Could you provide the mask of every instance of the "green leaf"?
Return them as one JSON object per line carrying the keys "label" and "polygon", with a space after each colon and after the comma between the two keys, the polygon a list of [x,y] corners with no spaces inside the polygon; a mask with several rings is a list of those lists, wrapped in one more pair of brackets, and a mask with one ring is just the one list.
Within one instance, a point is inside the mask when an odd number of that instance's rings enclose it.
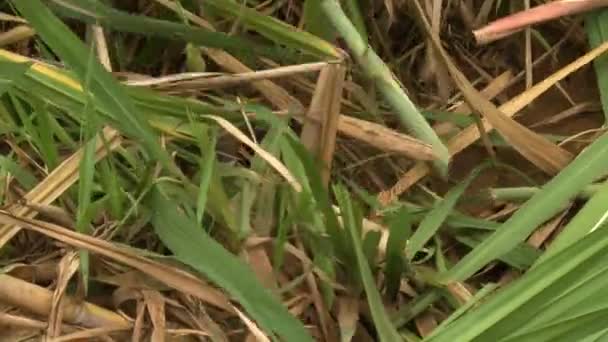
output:
{"label": "green leaf", "polygon": [[[211,183],[212,175],[214,171],[215,153],[215,148],[217,139],[215,130],[209,130],[209,138],[208,136],[205,142],[201,141],[201,147],[202,155],[200,163],[200,174],[199,191],[197,199],[197,211],[196,209],[197,222],[202,223],[203,215],[205,210],[209,188]],[[201,140],[204,138],[201,135]]]}
{"label": "green leaf", "polygon": [[476,178],[480,171],[489,164],[482,164],[471,172],[468,177],[455,187],[451,188],[443,200],[439,201],[435,206],[423,219],[407,244],[406,249],[406,256],[411,260],[437,232],[447,218],[451,213],[458,200],[472,181]]}
{"label": "green leaf", "polygon": [[363,252],[361,241],[361,227],[362,218],[354,208],[347,191],[340,187],[336,187],[335,192],[339,203],[345,229],[348,235],[349,241],[354,251],[356,262],[356,266],[360,275],[376,330],[381,342],[394,342],[402,340],[400,336],[390,320],[384,308],[381,297],[375,282],[366,257]]}
{"label": "green leaf", "polygon": [[451,269],[441,277],[441,282],[446,283],[456,280],[465,280],[488,263],[502,256],[523,240],[542,223],[550,218],[558,212],[586,186],[601,176],[605,175],[608,170],[608,143],[608,134],[604,134],[590,145],[556,176],[545,185],[542,191],[536,194],[508,219],[499,229],[463,258]]}
{"label": "green leaf", "polygon": [[31,62],[20,63],[4,62],[0,62],[0,75],[2,75],[2,79],[0,79],[0,97],[8,90],[17,82],[24,76],[31,66]]}
{"label": "green leaf", "polygon": [[406,267],[406,263],[404,259],[404,250],[406,243],[412,232],[411,225],[411,213],[406,209],[401,209],[390,222],[389,229],[389,237],[387,242],[385,274],[386,292],[389,298],[394,299],[398,293],[401,285],[401,279]]}
{"label": "green leaf", "polygon": [[122,85],[118,84],[95,58],[90,63],[83,56],[88,56],[86,47],[65,24],[58,19],[40,0],[22,1],[12,0],[14,5],[39,35],[65,63],[69,65],[83,82],[88,77],[90,77],[89,90],[93,95],[95,105],[105,110],[119,127],[123,131],[142,140],[149,153],[155,157],[166,167],[178,175],[182,174],[172,162],[168,154],[160,145],[150,126],[128,97]]}
{"label": "green leaf", "polygon": [[603,229],[606,222],[606,203],[608,203],[608,182],[604,182],[596,191],[586,204],[566,226],[536,262],[535,265],[539,264],[561,250],[579,240],[591,231],[595,229]]}
{"label": "green leaf", "polygon": [[36,178],[29,170],[25,169],[11,159],[4,156],[0,156],[0,169],[8,172],[26,189],[32,189],[38,182]]}
{"label": "green leaf", "polygon": [[259,325],[271,335],[276,334],[285,341],[308,342],[313,340],[302,324],[292,316],[277,298],[260,284],[252,270],[240,260],[231,254],[212,238],[193,221],[180,214],[175,203],[161,194],[160,190],[157,185],[149,195],[149,205],[153,212],[152,223],[157,234],[163,242],[175,255],[178,260],[190,266],[204,275],[210,280],[224,289],[237,300]]}
{"label": "green leaf", "polygon": [[320,0],[305,0],[303,7],[303,20],[304,28],[309,32],[327,41],[334,41],[338,35],[336,31],[332,27],[320,6]]}
{"label": "green leaf", "polygon": [[[535,306],[563,293],[557,288],[549,293],[545,290],[550,286],[569,286],[562,280],[569,275],[572,282],[578,280],[581,271],[589,272],[593,269],[605,268],[605,254],[608,250],[608,230],[597,230],[580,240],[555,255],[500,291],[489,300],[470,313],[457,320],[433,337],[427,340],[434,342],[460,341],[467,342],[479,337],[479,341],[494,340],[498,336],[503,338],[505,333],[511,333],[536,314],[536,307],[531,306],[527,310],[521,309],[529,303]],[[539,297],[538,301],[534,303],[529,302],[535,297]],[[513,314],[518,314],[523,316],[510,316]],[[481,339],[482,333],[486,339]]]}
{"label": "green leaf", "polygon": [[288,47],[300,49],[318,57],[327,58],[341,58],[340,52],[330,43],[310,33],[298,29],[284,22],[270,16],[264,15],[255,10],[244,5],[244,2],[238,3],[233,0],[198,0],[204,7],[209,9],[224,16],[233,18],[246,26],[255,30],[262,35],[278,44],[283,44]]}
{"label": "green leaf", "polygon": [[363,40],[368,44],[368,33],[366,28],[365,21],[360,5],[361,0],[348,0],[344,1],[345,11],[353,24],[357,30]]}
{"label": "green leaf", "polygon": [[[601,10],[596,10],[591,12],[586,15],[584,28],[587,32],[588,41],[591,49],[595,48],[607,40],[608,40],[608,10],[605,9]],[[600,97],[605,118],[608,118],[608,56],[604,54],[595,59],[594,64],[598,86],[600,93]]]}
{"label": "green leaf", "polygon": [[289,56],[286,50],[277,46],[264,45],[259,43],[255,44],[250,40],[233,36],[199,27],[192,27],[179,23],[126,13],[107,6],[98,1],[88,0],[64,0],[60,2],[51,3],[52,8],[60,15],[67,18],[77,19],[90,24],[98,24],[125,32],[153,35],[175,40],[179,40],[194,43],[213,48],[225,49],[246,56],[261,55],[280,60]]}
{"label": "green leaf", "polygon": [[605,321],[608,314],[608,309],[606,309],[575,318],[567,321],[556,324],[552,324],[532,332],[512,337],[500,341],[509,342],[561,342],[580,341],[589,336],[605,330],[606,326]]}
{"label": "green leaf", "polygon": [[[79,165],[78,206],[76,224],[76,231],[83,233],[90,233],[90,223],[86,214],[90,211],[90,206],[93,189],[95,170],[95,153],[96,145],[95,136],[98,129],[98,119],[93,107],[92,96],[87,96],[87,101],[83,109],[84,117],[84,126],[82,127],[84,140],[84,151],[81,163]],[[81,249],[79,252],[80,256],[80,269],[82,276],[85,294],[88,294],[89,268],[89,252]],[[87,70],[94,70],[90,67],[95,60],[95,56],[92,45],[88,55],[88,61]],[[91,73],[86,73],[83,87],[85,94],[89,95],[88,88],[90,85],[91,77]]]}

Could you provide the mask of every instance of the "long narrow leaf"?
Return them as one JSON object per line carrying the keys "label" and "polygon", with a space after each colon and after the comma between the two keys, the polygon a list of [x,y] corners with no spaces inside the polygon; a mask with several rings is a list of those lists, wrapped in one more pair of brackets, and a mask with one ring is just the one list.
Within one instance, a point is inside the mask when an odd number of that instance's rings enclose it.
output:
{"label": "long narrow leaf", "polygon": [[164,151],[156,139],[149,124],[138,111],[124,90],[103,67],[100,63],[95,60],[89,65],[87,59],[82,57],[88,51],[84,43],[39,0],[23,1],[16,1],[11,2],[36,30],[43,40],[49,44],[57,55],[75,71],[79,78],[83,81],[90,72],[90,91],[93,95],[95,105],[104,108],[113,117],[116,123],[120,122],[123,131],[142,140],[148,151],[166,167],[177,174],[182,174],[174,165],[166,151]]}
{"label": "long narrow leaf", "polygon": [[446,195],[444,199],[441,201],[427,214],[419,225],[416,231],[408,242],[406,248],[406,254],[409,259],[413,258],[417,252],[421,250],[424,246],[438,230],[449,215],[459,199],[469,185],[478,175],[482,168],[487,166],[484,164],[471,172],[469,176],[459,184],[451,189]]}
{"label": "long narrow leaf", "polygon": [[[604,42],[608,40],[608,9],[593,11],[586,15],[585,26],[590,47],[594,48],[600,45]],[[597,58],[594,62],[594,66],[596,73],[599,92],[605,119],[608,121],[608,56],[604,55]]]}
{"label": "long narrow leaf", "polygon": [[363,252],[361,240],[361,230],[357,227],[361,225],[362,217],[357,216],[352,204],[349,196],[343,188],[337,188],[336,193],[344,221],[344,227],[347,231],[350,242],[354,252],[358,270],[366,293],[368,302],[373,320],[381,342],[387,342],[400,341],[401,338],[389,318],[384,308],[380,294],[377,288],[366,257]]}
{"label": "long narrow leaf", "polygon": [[526,274],[520,279],[498,293],[490,300],[476,310],[458,320],[433,337],[428,341],[437,342],[459,341],[466,342],[474,339],[529,301],[533,297],[542,292],[550,283],[557,282],[561,277],[586,264],[591,260],[599,265],[608,247],[608,230],[597,230],[564,250]]}
{"label": "long narrow leaf", "polygon": [[404,126],[411,130],[414,136],[431,145],[436,158],[434,164],[439,173],[443,176],[447,175],[450,156],[446,147],[404,91],[389,68],[361,36],[344,12],[338,0],[322,0],[321,6],[324,12],[346,43],[357,61],[364,71],[375,83],[386,100],[391,106]]}
{"label": "long narrow leaf", "polygon": [[150,195],[150,207],[154,209],[152,222],[157,234],[166,245],[175,255],[177,259],[192,267],[203,274],[234,297],[268,333],[272,335],[277,334],[286,341],[305,342],[312,341],[311,337],[304,328],[271,293],[260,284],[252,271],[238,259],[232,255],[213,239],[193,221],[179,213],[178,209],[174,202],[164,196],[158,188],[154,188]]}
{"label": "long narrow leaf", "polygon": [[527,202],[489,238],[484,241],[476,248],[462,259],[442,277],[444,282],[449,282],[453,280],[464,280],[488,263],[506,253],[518,243],[522,241],[540,224],[554,215],[570,200],[576,196],[584,187],[608,172],[608,134],[604,134],[589,146],[573,161],[555,177],[545,185],[543,191],[536,194]]}
{"label": "long narrow leaf", "polygon": [[58,14],[64,17],[77,19],[90,24],[99,24],[125,32],[154,35],[171,39],[186,41],[209,47],[224,49],[249,57],[261,55],[281,60],[286,58],[293,59],[285,49],[261,44],[254,44],[249,40],[233,36],[220,32],[211,31],[204,28],[190,26],[179,23],[126,13],[107,6],[98,1],[88,0],[66,0],[52,4]]}

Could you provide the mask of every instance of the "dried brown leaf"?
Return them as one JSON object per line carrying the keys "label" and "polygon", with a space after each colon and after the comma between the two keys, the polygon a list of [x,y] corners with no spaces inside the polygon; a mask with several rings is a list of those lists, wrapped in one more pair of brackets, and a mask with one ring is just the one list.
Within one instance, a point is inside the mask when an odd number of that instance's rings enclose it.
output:
{"label": "dried brown leaf", "polygon": [[502,113],[496,106],[478,92],[460,71],[442,47],[438,36],[433,33],[418,0],[413,3],[438,55],[449,71],[470,107],[489,121],[501,134],[509,144],[535,165],[547,173],[553,175],[557,173],[574,158],[571,154]]}
{"label": "dried brown leaf", "polygon": [[244,251],[246,255],[246,261],[251,267],[258,279],[265,287],[270,289],[274,291],[278,291],[279,289],[273,268],[267,253],[264,247],[260,245],[258,245]]}
{"label": "dried brown leaf", "polygon": [[125,330],[125,328],[107,327],[96,328],[83,330],[74,332],[67,334],[48,340],[48,342],[57,342],[80,341],[94,341],[98,338],[101,338],[110,334]]}
{"label": "dried brown leaf", "polygon": [[431,334],[431,332],[438,326],[437,321],[432,313],[426,312],[418,316],[414,319],[416,327],[421,337],[425,337]]}
{"label": "dried brown leaf", "polygon": [[[579,69],[607,51],[608,51],[608,42],[605,42],[543,80],[539,82],[529,89],[502,105],[499,108],[505,115],[512,116],[514,115],[549,89],[558,82]],[[425,163],[417,163],[414,167],[407,172],[389,189],[378,194],[378,197],[381,202],[386,204],[391,202],[430,172],[430,168]],[[448,145],[451,155],[455,155],[463,150],[479,139],[480,133],[476,126],[470,126],[451,139]],[[485,131],[489,131],[494,128],[484,119]]]}
{"label": "dried brown leaf", "polygon": [[144,324],[145,311],[146,307],[144,301],[138,301],[136,305],[136,317],[134,323],[133,332],[131,340],[133,342],[138,342],[142,340]]}
{"label": "dried brown leaf", "polygon": [[165,332],[166,328],[165,315],[165,301],[162,295],[158,291],[148,290],[142,290],[143,298],[152,323],[153,329],[152,333],[151,342],[165,342]]}
{"label": "dried brown leaf", "polygon": [[28,218],[15,216],[8,211],[0,210],[0,223],[13,226],[19,226],[39,233],[77,248],[82,248],[94,253],[119,262],[136,269],[178,290],[194,296],[221,309],[232,311],[231,303],[222,292],[206,284],[195,276],[176,268],[144,258],[125,248],[119,247],[109,242],[90,236],[76,232],[54,224]]}
{"label": "dried brown leaf", "polygon": [[63,312],[62,300],[69,281],[76,272],[80,264],[77,252],[73,251],[68,251],[62,258],[58,265],[58,272],[57,283],[52,295],[51,310],[49,316],[47,331],[47,336],[53,338],[61,334],[61,331]]}
{"label": "dried brown leaf", "polygon": [[[53,294],[47,289],[4,274],[0,274],[0,301],[26,310],[41,316],[50,314]],[[63,313],[63,319],[65,322],[91,328],[108,326],[124,328],[129,328],[131,325],[125,318],[113,312],[106,309],[90,303],[81,301],[70,297],[65,297],[61,304]]]}
{"label": "dried brown leaf", "polygon": [[32,37],[36,34],[33,29],[26,25],[21,25],[13,28],[5,32],[0,33],[0,46],[4,46],[28,39]]}
{"label": "dried brown leaf", "polygon": [[[513,75],[511,71],[505,71],[487,84],[487,86],[480,91],[482,95],[489,99],[492,99],[504,91],[510,83],[513,78]],[[444,122],[440,122],[434,125],[433,128],[438,135],[445,135],[458,127],[451,122],[446,121]],[[465,115],[471,114],[471,110],[466,102],[460,102],[460,104],[449,111]]]}
{"label": "dried brown leaf", "polygon": [[340,328],[341,336],[341,342],[350,342],[355,334],[357,329],[357,325],[359,318],[359,299],[350,297],[341,297],[337,299],[338,303],[338,323]]}
{"label": "dried brown leaf", "polygon": [[364,142],[382,151],[398,153],[414,160],[427,161],[435,160],[435,157],[431,145],[423,142],[413,137],[398,132],[376,123],[359,119],[341,114],[338,124],[338,129],[340,133],[347,136]]}
{"label": "dried brown leaf", "polygon": [[267,162],[298,192],[302,189],[301,185],[290,172],[285,165],[280,162],[277,158],[262,148],[243,133],[236,127],[226,119],[217,116],[209,115],[203,116],[214,121],[225,130],[234,137],[252,149],[263,159]]}
{"label": "dried brown leaf", "polygon": [[338,64],[329,64],[320,72],[312,101],[307,114],[307,119],[302,129],[301,138],[303,145],[307,147],[313,154],[318,156],[323,163],[324,167],[321,172],[322,181],[327,185],[329,181],[339,120],[342,95],[346,68],[342,65]]}
{"label": "dried brown leaf", "polygon": [[[78,180],[79,168],[85,149],[81,148],[76,152],[65,160],[42,181],[23,197],[23,202],[30,204],[43,205],[49,205],[53,202]],[[122,143],[118,132],[111,128],[107,127],[102,131],[103,139],[97,137],[96,141],[95,160],[99,160],[105,157],[111,150],[115,149]],[[10,239],[20,231],[20,226],[4,225],[0,227],[0,248],[6,244]],[[17,203],[8,207],[7,211],[19,216],[26,217],[35,217],[38,212],[27,206]],[[104,139],[107,143],[107,148],[103,141]]]}

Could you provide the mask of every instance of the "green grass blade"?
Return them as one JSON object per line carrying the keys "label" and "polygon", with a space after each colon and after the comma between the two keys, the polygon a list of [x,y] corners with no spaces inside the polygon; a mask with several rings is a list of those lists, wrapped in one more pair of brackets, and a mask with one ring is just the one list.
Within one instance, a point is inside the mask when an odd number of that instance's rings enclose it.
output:
{"label": "green grass blade", "polygon": [[473,170],[469,176],[459,184],[451,189],[445,196],[445,198],[440,201],[435,206],[423,219],[407,244],[406,249],[406,256],[411,260],[437,232],[447,218],[451,213],[458,200],[470,184],[487,164],[484,164]]}
{"label": "green grass blade", "polygon": [[3,75],[2,79],[0,79],[0,97],[9,89],[20,79],[25,76],[31,65],[32,64],[28,62],[24,63],[0,62],[0,75]]}
{"label": "green grass blade", "polygon": [[604,134],[590,145],[573,161],[556,176],[544,186],[543,190],[535,195],[507,220],[498,230],[462,259],[451,269],[446,273],[442,275],[442,282],[446,283],[455,280],[465,280],[485,265],[508,252],[516,245],[521,242],[540,224],[554,215],[585,187],[608,171],[608,134]]}
{"label": "green grass blade", "polygon": [[370,231],[365,234],[362,243],[362,248],[365,255],[372,270],[377,264],[376,257],[377,259],[379,243],[382,236],[381,232],[377,231]]}
{"label": "green grass blade", "polygon": [[327,19],[320,6],[321,0],[305,0],[303,7],[303,24],[305,29],[309,32],[327,41],[334,41],[337,36],[337,32],[332,28]]}
{"label": "green grass blade", "polygon": [[212,175],[214,171],[215,155],[215,148],[217,139],[215,130],[208,129],[207,132],[209,132],[208,137],[200,137],[201,141],[200,146],[202,153],[200,164],[200,174],[199,191],[197,199],[196,214],[198,224],[202,223],[203,216],[206,206],[209,188],[211,183]]}
{"label": "green grass blade", "polygon": [[57,145],[55,142],[53,134],[57,129],[53,125],[52,116],[44,104],[39,101],[35,101],[35,99],[30,99],[30,104],[32,104],[36,113],[36,127],[39,133],[40,146],[38,146],[43,159],[49,170],[53,170],[59,163],[59,153],[57,149]]}
{"label": "green grass blade", "polygon": [[530,333],[515,336],[511,338],[500,340],[506,342],[560,342],[581,341],[587,337],[596,333],[604,330],[606,326],[606,318],[608,314],[608,309],[606,309],[569,320],[548,326]]}
{"label": "green grass blade", "polygon": [[397,313],[393,315],[393,321],[396,327],[402,327],[427,309],[436,302],[442,298],[442,294],[441,291],[435,288],[433,288],[421,294],[414,298],[414,300],[409,303],[398,311]]}
{"label": "green grass blade", "polygon": [[[585,30],[586,30],[589,43],[591,49],[595,48],[607,40],[608,40],[608,10],[604,9],[594,11],[587,14],[585,20]],[[608,121],[608,55],[603,55],[595,59],[594,64],[594,68],[596,72],[596,76],[600,93],[600,97],[604,114],[605,120]]]}
{"label": "green grass blade", "polygon": [[[82,160],[79,165],[78,202],[76,225],[76,231],[83,233],[90,234],[90,223],[87,216],[90,207],[93,190],[95,171],[95,158],[96,142],[94,138],[99,128],[91,97],[87,96],[88,100],[83,108],[84,118],[84,124],[82,128],[84,134],[80,135],[84,137],[84,152]],[[80,269],[82,276],[85,294],[88,292],[89,269],[89,253],[85,250],[80,250]],[[85,94],[89,94],[88,89],[91,79],[91,73],[86,73],[83,86]],[[92,70],[90,68],[95,58],[92,46],[88,54],[88,70]]]}
{"label": "green grass blade", "polygon": [[346,43],[354,57],[365,73],[375,84],[386,100],[395,111],[402,124],[413,132],[414,136],[432,146],[436,157],[434,164],[440,175],[446,176],[450,157],[447,148],[406,94],[389,68],[364,40],[343,11],[339,2],[335,0],[322,0],[322,9]]}
{"label": "green grass blade", "polygon": [[120,177],[117,173],[117,170],[110,158],[107,158],[99,162],[100,180],[100,184],[108,196],[108,211],[114,219],[118,219],[122,218],[124,214],[125,198],[121,190],[121,186],[119,182]]}
{"label": "green grass blade", "polygon": [[360,6],[362,2],[359,0],[344,0],[345,11],[348,15],[349,18],[358,32],[361,37],[367,44],[368,40],[368,34],[363,14]]}
{"label": "green grass blade", "polygon": [[266,289],[258,282],[254,273],[236,257],[232,255],[213,239],[193,221],[180,214],[174,202],[167,198],[156,187],[150,193],[149,204],[153,212],[152,222],[156,232],[163,242],[175,255],[177,259],[200,272],[216,284],[224,289],[235,298],[266,332],[272,335],[276,334],[285,341],[308,342],[313,340],[301,323],[291,315],[283,305]]}
{"label": "green grass blade", "polygon": [[346,238],[344,232],[340,229],[340,225],[335,212],[331,204],[328,191],[324,186],[319,172],[320,168],[310,154],[299,141],[294,138],[289,136],[285,136],[291,147],[300,160],[306,173],[306,177],[310,185],[312,193],[319,210],[323,213],[325,219],[326,231],[329,235],[331,239],[338,256],[347,263],[350,257],[350,251],[347,247]]}
{"label": "green grass blade", "polygon": [[524,305],[532,298],[542,293],[550,284],[559,283],[559,280],[570,273],[576,276],[577,269],[584,268],[592,261],[597,265],[601,265],[602,256],[606,253],[608,246],[608,230],[596,230],[588,236],[565,249],[529,272],[509,286],[500,291],[487,302],[470,313],[457,320],[433,337],[427,340],[434,342],[461,341],[465,342],[473,340],[491,328],[500,328],[495,326],[499,322],[504,319],[508,325],[507,317]]}
{"label": "green grass blade", "polygon": [[40,36],[53,50],[60,58],[72,68],[82,81],[90,74],[90,90],[94,97],[95,105],[105,109],[115,120],[114,124],[119,124],[120,129],[142,140],[143,144],[151,155],[157,159],[167,168],[176,174],[182,174],[173,163],[167,152],[163,150],[152,131],[150,125],[145,121],[124,90],[103,67],[100,63],[94,60],[89,64],[87,60],[82,58],[88,50],[85,46],[64,23],[59,20],[40,0],[33,0],[29,1],[11,1],[14,5]]}
{"label": "green grass blade", "polygon": [[30,171],[25,169],[18,164],[10,158],[4,156],[0,156],[0,169],[1,169],[9,173],[26,189],[32,189],[38,182],[36,178]]}
{"label": "green grass blade", "polygon": [[406,269],[406,264],[405,257],[403,252],[407,242],[412,232],[411,225],[411,213],[406,209],[401,209],[390,222],[389,229],[389,237],[387,242],[386,257],[385,273],[386,293],[389,298],[394,299],[397,295],[401,285],[402,276]]}
{"label": "green grass blade", "polygon": [[455,311],[436,328],[433,331],[427,338],[431,338],[436,335],[448,326],[453,322],[468,312],[483,299],[494,291],[499,285],[494,283],[489,283],[475,293],[473,297],[463,305],[461,306]]}
{"label": "green grass blade", "polygon": [[[500,256],[498,260],[503,262],[510,266],[519,270],[525,270],[532,266],[542,253],[531,246],[524,243],[520,243],[508,252]],[[462,235],[458,234],[454,236],[457,241],[473,249],[479,245],[483,240],[488,238],[488,234],[478,234]]]}
{"label": "green grass blade", "polygon": [[276,43],[305,51],[313,55],[324,59],[331,58],[342,58],[340,52],[330,43],[308,32],[299,30],[292,26],[275,18],[261,14],[255,10],[233,0],[198,0],[204,7],[226,17],[234,18],[248,27]]}
{"label": "green grass blade", "polygon": [[518,324],[517,330],[525,333],[556,323],[565,321],[600,310],[608,309],[608,304],[603,295],[608,279],[607,266],[595,267],[588,266],[586,271],[574,274],[574,272],[567,277],[560,279],[559,283],[544,292],[553,294],[553,298],[542,297],[542,300],[531,301],[524,307],[520,310],[527,310],[533,313],[536,312],[532,318],[528,319],[522,324]]}
{"label": "green grass blade", "polygon": [[157,19],[139,15],[134,15],[111,8],[97,1],[89,0],[66,0],[53,4],[53,8],[60,16],[77,19],[90,24],[100,24],[124,32],[137,33],[158,36],[171,39],[194,43],[213,48],[224,49],[250,58],[256,55],[263,55],[277,60],[294,59],[286,50],[279,47],[252,43],[251,40],[232,36],[221,32],[216,32],[198,27],[193,27],[180,23]]}
{"label": "green grass blade", "polygon": [[575,242],[579,240],[592,230],[597,229],[604,229],[607,217],[606,212],[608,200],[608,181],[597,188],[596,192],[586,204],[566,226],[536,262],[535,266],[546,260],[551,256]]}
{"label": "green grass blade", "polygon": [[361,231],[360,226],[362,221],[362,217],[357,215],[357,211],[355,210],[348,194],[343,188],[337,187],[335,192],[339,203],[343,219],[344,228],[347,232],[351,246],[354,250],[356,264],[367,298],[371,313],[380,341],[385,342],[401,341],[402,339],[390,320],[384,308],[381,297],[375,282],[366,257],[363,252],[361,241]]}

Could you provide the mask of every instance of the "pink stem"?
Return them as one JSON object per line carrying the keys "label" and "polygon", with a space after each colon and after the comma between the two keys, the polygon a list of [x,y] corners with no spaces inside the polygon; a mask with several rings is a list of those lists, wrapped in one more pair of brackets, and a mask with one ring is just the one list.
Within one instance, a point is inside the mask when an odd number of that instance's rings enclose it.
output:
{"label": "pink stem", "polygon": [[608,6],[608,0],[557,0],[552,2],[535,7],[497,20],[479,29],[472,31],[479,45],[480,44],[486,44],[505,37],[520,31],[532,25],[552,20],[568,15],[577,14],[602,7]]}

